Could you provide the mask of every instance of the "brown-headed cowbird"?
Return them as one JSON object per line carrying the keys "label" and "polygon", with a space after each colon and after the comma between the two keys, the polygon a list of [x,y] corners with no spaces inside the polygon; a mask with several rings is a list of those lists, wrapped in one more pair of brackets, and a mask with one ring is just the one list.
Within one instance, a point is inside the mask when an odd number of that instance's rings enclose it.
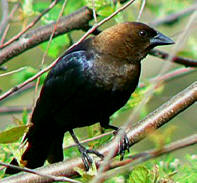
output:
{"label": "brown-headed cowbird", "polygon": [[[66,52],[59,60],[49,73],[45,81],[33,112],[31,119],[32,125],[26,135],[25,140],[29,144],[21,159],[22,164],[29,168],[36,168],[42,166],[47,159],[51,164],[63,160],[63,151],[62,146],[64,133],[68,131],[72,136],[74,140],[78,145],[78,148],[81,153],[84,164],[87,170],[93,159],[87,153],[93,153],[102,158],[103,156],[97,151],[87,149],[80,144],[73,131],[74,128],[87,126],[99,122],[102,127],[116,130],[120,129],[109,124],[109,117],[126,103],[132,93],[137,87],[140,75],[141,67],[141,61],[153,47],[160,45],[166,45],[175,43],[171,39],[150,27],[144,24],[136,22],[126,22],[114,26],[107,29],[96,36],[86,39],[72,49]],[[129,144],[128,139],[125,134],[122,140],[120,153],[124,156],[124,151],[129,149]]]}

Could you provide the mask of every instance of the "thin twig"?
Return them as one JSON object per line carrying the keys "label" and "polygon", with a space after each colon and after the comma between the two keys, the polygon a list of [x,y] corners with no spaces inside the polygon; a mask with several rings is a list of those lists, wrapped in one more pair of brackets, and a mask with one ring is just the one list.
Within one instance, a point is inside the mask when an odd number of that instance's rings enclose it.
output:
{"label": "thin twig", "polygon": [[0,24],[0,41],[1,39],[1,38],[3,34],[4,30],[5,30],[8,23],[9,18],[8,17],[9,10],[8,7],[8,1],[6,0],[1,0],[1,5],[2,9],[1,7],[2,14],[1,18],[2,17]]}
{"label": "thin twig", "polygon": [[13,168],[13,169],[29,173],[34,174],[38,176],[44,177],[50,180],[51,181],[67,182],[76,183],[81,183],[81,182],[65,177],[56,176],[44,174],[38,171],[37,171],[27,168],[24,167],[24,168],[17,166],[9,164],[3,163],[5,162],[0,162],[0,165],[8,168]]}
{"label": "thin twig", "polygon": [[2,74],[0,74],[0,78],[1,77],[13,74],[17,72],[19,72],[25,69],[26,69],[26,67],[22,67],[20,68],[15,70]]}
{"label": "thin twig", "polygon": [[142,15],[144,8],[145,8],[146,0],[141,0],[141,4],[139,13],[137,19],[137,21],[139,21]]}
{"label": "thin twig", "polygon": [[95,23],[97,23],[97,18],[95,6],[95,0],[92,0],[92,3],[93,15]]}
{"label": "thin twig", "polygon": [[1,38],[0,45],[2,45],[4,41],[8,31],[10,27],[10,24],[8,24],[5,29],[3,33]]}
{"label": "thin twig", "polygon": [[11,39],[2,45],[0,45],[0,49],[1,48],[5,47],[9,45],[20,37],[31,28],[47,13],[57,4],[58,0],[54,0],[54,2],[53,0],[49,7],[42,12],[41,12],[39,16],[37,16],[37,18],[26,27],[25,27],[23,31],[22,31]]}

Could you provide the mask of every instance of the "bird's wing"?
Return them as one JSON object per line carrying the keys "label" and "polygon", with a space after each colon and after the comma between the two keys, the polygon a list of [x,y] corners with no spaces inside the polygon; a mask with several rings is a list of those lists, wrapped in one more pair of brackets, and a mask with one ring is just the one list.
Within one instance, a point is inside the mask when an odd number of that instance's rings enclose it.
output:
{"label": "bird's wing", "polygon": [[61,58],[59,62],[55,65],[49,73],[45,81],[38,100],[37,101],[36,106],[32,115],[32,122],[35,123],[38,121],[43,120],[40,118],[43,118],[61,108],[62,105],[65,105],[65,102],[75,94],[75,92],[79,90],[80,86],[84,84],[85,80],[84,75],[84,70],[86,70],[89,66],[88,62],[89,63],[91,62],[91,58],[87,51],[75,51]]}

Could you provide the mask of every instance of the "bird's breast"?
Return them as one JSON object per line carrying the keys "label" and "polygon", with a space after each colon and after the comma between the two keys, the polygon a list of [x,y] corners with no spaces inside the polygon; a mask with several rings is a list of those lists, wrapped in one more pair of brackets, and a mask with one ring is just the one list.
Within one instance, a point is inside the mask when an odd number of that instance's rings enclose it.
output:
{"label": "bird's breast", "polygon": [[95,85],[100,88],[104,88],[106,90],[116,91],[120,91],[129,90],[133,88],[135,89],[138,83],[139,78],[140,74],[140,63],[138,64],[139,63],[132,64],[125,61],[115,60],[117,59],[109,60],[111,59],[107,59],[103,60],[98,60],[92,64],[91,68],[87,71],[87,74],[91,81]]}

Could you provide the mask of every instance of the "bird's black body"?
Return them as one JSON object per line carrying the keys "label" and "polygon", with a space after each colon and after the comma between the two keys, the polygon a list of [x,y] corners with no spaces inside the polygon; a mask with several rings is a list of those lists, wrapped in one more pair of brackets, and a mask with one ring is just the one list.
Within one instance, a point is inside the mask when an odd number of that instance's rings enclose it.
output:
{"label": "bird's black body", "polygon": [[[130,96],[137,86],[140,74],[140,60],[144,58],[152,47],[164,44],[172,44],[172,40],[157,32],[144,24],[135,23],[126,23],[117,25],[103,32],[97,36],[85,40],[69,51],[65,53],[49,73],[45,81],[31,118],[32,126],[26,136],[28,146],[22,157],[22,163],[29,168],[35,168],[43,165],[46,158],[51,163],[63,160],[63,154],[62,145],[64,133],[69,130],[75,141],[78,145],[83,157],[85,148],[80,145],[73,132],[74,128],[86,126],[99,122],[103,127],[117,129],[109,124],[109,117],[126,103]],[[90,162],[89,156],[86,156],[84,162],[86,165],[86,159]],[[159,35],[159,39],[152,39],[157,36]],[[96,151],[92,153],[98,154]],[[146,34],[144,37],[144,31]]]}
{"label": "bird's black body", "polygon": [[[117,65],[114,69],[117,73],[112,74],[111,78],[107,78],[97,73],[97,65],[95,65],[96,59],[99,59],[100,55],[94,49],[94,55],[91,50],[86,50],[79,47],[79,48],[63,56],[59,62],[53,68],[46,79],[32,117],[32,122],[36,124],[36,122],[44,119],[50,116],[50,120],[55,122],[55,124],[66,131],[75,128],[90,125],[96,122],[104,123],[109,121],[109,117],[116,111],[125,104],[136,87],[139,79],[140,71],[136,73],[136,77],[131,78],[124,83],[125,86],[116,86],[119,84],[117,80],[123,83],[122,79],[130,72],[136,71],[136,67],[140,69],[140,64],[131,66],[129,72],[122,71],[127,63],[121,60],[121,66]],[[99,66],[100,72],[102,68],[106,70],[102,71],[106,74],[107,70],[113,67],[113,62],[117,62],[115,58],[110,58],[108,67]],[[50,124],[45,120],[48,126]],[[54,124],[52,123],[52,128],[54,128]]]}
{"label": "bird's black body", "polygon": [[[33,125],[26,137],[29,142],[36,141],[36,143],[45,137],[47,137],[46,141],[53,142],[51,141],[57,142],[58,134],[61,134],[61,142],[58,147],[54,147],[55,150],[62,146],[63,135],[65,132],[75,128],[91,125],[97,122],[100,122],[102,127],[108,125],[110,116],[125,104],[136,87],[139,79],[140,71],[136,73],[136,76],[126,81],[124,87],[117,86],[117,82],[127,76],[123,68],[129,64],[121,59],[121,64],[113,68],[117,73],[112,74],[111,78],[105,78],[102,74],[99,78],[97,71],[97,65],[94,64],[96,59],[99,59],[100,55],[94,50],[81,48],[79,44],[79,47],[62,57],[60,61],[55,65],[48,75],[46,79],[32,116],[31,122],[32,120]],[[117,62],[117,58],[111,58],[112,60],[108,60],[108,66],[99,66],[99,69],[105,69],[113,67],[113,62]],[[62,154],[56,155],[55,159],[63,160],[62,149],[57,152]],[[131,66],[129,72],[136,71],[136,67],[140,68],[140,64]],[[47,153],[49,147],[48,145],[44,148]],[[39,133],[36,135],[38,139],[35,140],[35,133]],[[41,153],[44,154],[51,157],[50,154]],[[24,155],[22,159],[26,159]],[[107,69],[102,72],[107,72]],[[35,158],[34,160],[33,159],[35,165]],[[41,159],[46,159],[46,157]]]}

